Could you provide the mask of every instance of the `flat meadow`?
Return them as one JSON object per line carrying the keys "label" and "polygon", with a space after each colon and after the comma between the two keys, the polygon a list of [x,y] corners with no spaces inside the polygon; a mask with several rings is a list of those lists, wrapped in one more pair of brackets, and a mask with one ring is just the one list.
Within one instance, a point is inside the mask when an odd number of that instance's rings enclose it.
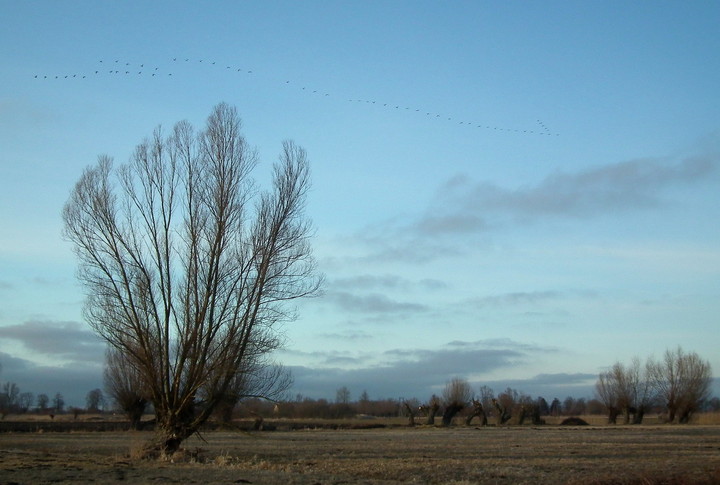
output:
{"label": "flat meadow", "polygon": [[40,423],[32,432],[9,432],[0,425],[0,484],[91,483],[179,483],[226,484],[234,483],[283,484],[507,484],[720,484],[720,428],[717,424],[618,426],[597,425],[581,426],[466,426],[462,424],[446,428],[431,426],[404,427],[397,422],[374,421],[358,430],[352,426],[330,429],[311,424],[288,427],[278,423],[275,431],[218,430],[205,432],[186,441],[181,452],[168,459],[146,460],[139,457],[143,444],[152,437],[152,431],[44,431]]}

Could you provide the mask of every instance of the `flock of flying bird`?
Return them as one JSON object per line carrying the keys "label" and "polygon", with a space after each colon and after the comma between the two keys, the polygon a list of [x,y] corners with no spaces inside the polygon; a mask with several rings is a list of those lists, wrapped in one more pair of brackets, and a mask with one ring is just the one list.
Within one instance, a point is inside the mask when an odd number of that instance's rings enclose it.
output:
{"label": "flock of flying bird", "polygon": [[[99,60],[99,67],[89,74],[53,75],[35,75],[35,79],[83,79],[94,76],[105,75],[112,75],[158,77],[162,76],[171,77],[174,73],[162,71],[158,66],[153,67],[146,63],[135,64],[118,60],[110,61]],[[539,128],[534,130],[528,129],[516,129],[463,120],[457,120],[450,116],[443,115],[418,108],[413,108],[392,103],[385,103],[372,100],[354,99],[347,99],[348,102],[370,104],[389,109],[412,111],[432,118],[444,120],[471,127],[508,132],[552,136],[560,136],[556,133],[552,133],[546,125],[540,120],[536,120]],[[195,63],[210,66],[217,66],[218,62],[200,59],[180,58],[174,57],[172,63]],[[331,94],[320,90],[301,86],[300,90],[313,95],[319,95],[330,98]],[[228,65],[223,70],[248,75],[254,71]],[[283,83],[289,85],[295,85],[289,79]]]}

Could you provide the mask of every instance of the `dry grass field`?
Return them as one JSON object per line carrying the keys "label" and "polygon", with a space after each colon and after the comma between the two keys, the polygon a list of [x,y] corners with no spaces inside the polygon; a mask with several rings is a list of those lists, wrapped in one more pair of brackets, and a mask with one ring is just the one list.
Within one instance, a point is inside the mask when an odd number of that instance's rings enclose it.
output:
{"label": "dry grass field", "polygon": [[720,427],[712,425],[665,426],[595,426],[569,427],[548,425],[540,427],[406,427],[331,430],[311,429],[267,432],[213,431],[187,441],[183,453],[164,461],[147,461],[136,457],[143,443],[152,436],[150,432],[64,432],[0,433],[0,484],[85,483],[179,483],[223,484],[240,483],[271,484],[392,484],[407,483],[430,484],[538,484],[720,484]]}

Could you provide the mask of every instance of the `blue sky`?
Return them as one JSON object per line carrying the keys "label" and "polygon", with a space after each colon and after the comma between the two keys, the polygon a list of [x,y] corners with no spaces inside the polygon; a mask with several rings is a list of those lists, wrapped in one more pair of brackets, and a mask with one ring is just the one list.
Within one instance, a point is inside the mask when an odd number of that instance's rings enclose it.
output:
{"label": "blue sky", "polygon": [[313,183],[308,209],[316,227],[315,252],[327,280],[325,295],[299,304],[300,319],[283,327],[287,347],[276,357],[295,372],[294,393],[333,399],[337,388],[347,386],[355,398],[365,389],[371,397],[428,397],[456,375],[500,391],[509,386],[543,397],[591,396],[596,375],[614,362],[656,356],[678,345],[709,360],[717,376],[720,312],[720,119],[719,4],[715,2],[380,2],[182,2],[0,1],[0,381],[16,381],[23,391],[64,394],[69,402],[82,405],[88,390],[101,386],[103,346],[82,321],[82,291],[75,279],[75,255],[61,236],[61,209],[83,169],[105,153],[122,163],[158,124],[168,128],[184,118],[200,128],[213,106],[223,100],[239,108],[247,140],[262,156],[256,178],[263,184],[285,138],[305,147],[312,163]]}

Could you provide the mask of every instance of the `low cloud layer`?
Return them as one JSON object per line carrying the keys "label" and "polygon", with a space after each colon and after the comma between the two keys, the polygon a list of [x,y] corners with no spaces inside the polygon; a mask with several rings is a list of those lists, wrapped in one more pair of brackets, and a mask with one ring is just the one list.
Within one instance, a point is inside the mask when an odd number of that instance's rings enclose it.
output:
{"label": "low cloud layer", "polygon": [[387,351],[373,359],[377,364],[361,366],[361,362],[367,362],[371,360],[366,356],[354,363],[349,355],[344,362],[358,367],[333,365],[333,358],[340,357],[333,353],[319,366],[297,366],[291,367],[295,380],[294,390],[307,396],[332,398],[335,390],[344,386],[357,393],[367,390],[370,395],[379,398],[417,397],[422,399],[441,392],[446,382],[454,376],[469,377],[524,365],[539,354],[555,353],[556,349],[525,344],[506,339],[492,339],[473,341],[453,341],[437,349],[396,349]]}
{"label": "low cloud layer", "polygon": [[104,354],[105,344],[86,325],[76,322],[60,322],[32,320],[20,324],[0,327],[0,339],[10,340],[20,344],[26,349],[55,359],[73,362],[97,362]]}

